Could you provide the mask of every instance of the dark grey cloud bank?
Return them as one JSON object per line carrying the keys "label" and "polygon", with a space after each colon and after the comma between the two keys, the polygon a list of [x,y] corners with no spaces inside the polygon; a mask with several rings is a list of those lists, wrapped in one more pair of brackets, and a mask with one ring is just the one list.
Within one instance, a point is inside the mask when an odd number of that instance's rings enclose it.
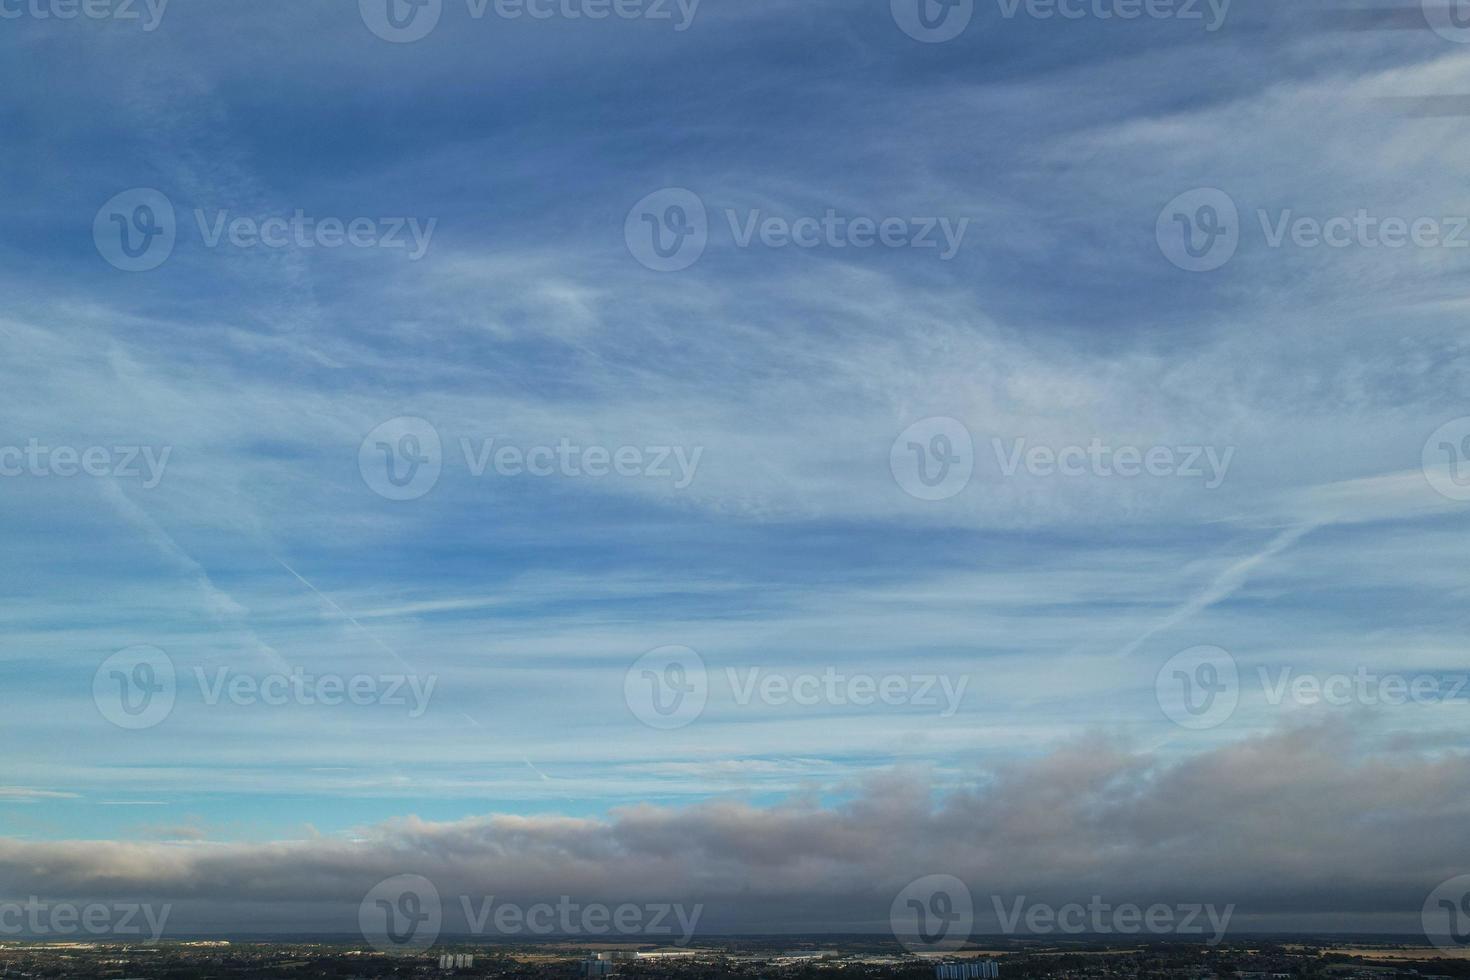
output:
{"label": "dark grey cloud bank", "polygon": [[977,932],[999,931],[992,898],[1059,904],[1101,896],[1106,902],[1234,904],[1233,930],[1416,931],[1425,896],[1441,882],[1470,868],[1465,836],[1470,784],[1466,753],[1378,742],[1346,722],[1290,730],[1182,757],[1135,751],[1104,737],[1077,742],[1043,757],[986,773],[975,789],[940,795],[921,774],[893,772],[871,779],[850,800],[833,806],[804,798],[765,808],[720,801],[677,809],[645,805],[618,811],[609,820],[492,816],[439,824],[409,816],[364,830],[353,840],[324,838],[272,843],[0,842],[0,896],[17,899],[173,903],[169,932],[355,931],[359,900],[379,881],[400,874],[424,875],[444,897],[446,933],[464,929],[460,896],[528,904],[569,896],[576,902],[701,904],[700,932],[886,931],[890,902],[916,876],[943,872],[961,877],[975,895]]}

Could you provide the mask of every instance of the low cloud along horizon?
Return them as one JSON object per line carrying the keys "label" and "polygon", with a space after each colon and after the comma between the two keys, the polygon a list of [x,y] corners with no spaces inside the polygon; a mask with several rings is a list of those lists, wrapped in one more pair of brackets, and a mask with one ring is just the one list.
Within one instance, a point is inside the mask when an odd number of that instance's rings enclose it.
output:
{"label": "low cloud along horizon", "polygon": [[512,903],[673,903],[703,907],[699,928],[703,933],[887,932],[889,905],[920,869],[960,877],[975,896],[977,934],[1000,931],[994,909],[1028,903],[1086,902],[1234,906],[1231,930],[1414,932],[1428,892],[1457,871],[1470,794],[1470,767],[1464,751],[1384,754],[1343,720],[1286,730],[1169,761],[1102,736],[1077,741],[1031,762],[1000,767],[970,789],[940,794],[922,771],[893,771],[868,777],[843,802],[824,804],[810,794],[765,807],[730,800],[675,807],[643,805],[618,809],[607,820],[495,815],[440,822],[406,816],[342,835],[256,843],[75,841],[0,841],[0,875],[6,894],[76,902],[121,900],[171,904],[171,933],[350,933],[356,928],[357,901],[383,879],[411,873],[431,880],[445,903],[445,935],[465,930],[462,901]]}

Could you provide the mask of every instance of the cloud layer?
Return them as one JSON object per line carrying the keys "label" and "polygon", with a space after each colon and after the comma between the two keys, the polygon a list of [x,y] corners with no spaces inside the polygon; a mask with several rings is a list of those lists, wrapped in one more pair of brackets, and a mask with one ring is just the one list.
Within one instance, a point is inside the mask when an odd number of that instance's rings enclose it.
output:
{"label": "cloud layer", "polygon": [[1235,929],[1414,929],[1428,891],[1465,868],[1457,846],[1470,798],[1470,772],[1462,751],[1403,754],[1355,737],[1344,723],[1288,730],[1172,761],[1100,737],[1074,743],[1033,762],[999,767],[963,790],[940,794],[921,772],[869,776],[840,803],[802,795],[768,807],[728,800],[675,808],[644,805],[619,810],[606,820],[488,815],[441,823],[409,817],[359,830],[352,838],[326,837],[269,843],[0,842],[0,875],[7,897],[41,896],[49,900],[172,902],[178,930],[351,932],[359,899],[382,880],[406,873],[433,881],[446,905],[446,931],[465,930],[459,897],[529,905],[568,896],[578,903],[704,905],[703,928],[712,932],[885,931],[889,904],[916,876],[946,872],[962,878],[976,897],[978,931],[998,932],[992,898],[1059,904],[1076,901],[1236,905]]}

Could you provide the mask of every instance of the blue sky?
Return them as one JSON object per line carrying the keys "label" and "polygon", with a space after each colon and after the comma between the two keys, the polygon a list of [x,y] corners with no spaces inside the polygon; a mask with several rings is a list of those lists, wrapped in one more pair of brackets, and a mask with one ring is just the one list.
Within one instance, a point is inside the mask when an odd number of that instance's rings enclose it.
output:
{"label": "blue sky", "polygon": [[[1457,164],[1470,150],[1461,120],[1409,110],[1470,85],[1470,48],[1402,18],[1236,1],[1218,31],[1181,18],[1043,20],[981,0],[960,37],[930,44],[904,34],[886,0],[703,0],[685,31],[666,21],[477,18],[451,0],[430,35],[408,44],[377,38],[354,3],[171,3],[158,23],[41,19],[28,12],[0,22],[4,305],[0,312],[1,445],[168,448],[162,476],[3,477],[0,690],[8,752],[0,769],[0,837],[11,850],[86,842],[178,848],[357,839],[409,815],[445,825],[497,815],[615,821],[630,808],[852,806],[897,769],[941,801],[1088,745],[1107,745],[1163,768],[1329,725],[1349,781],[1372,782],[1364,759],[1429,769],[1464,757],[1464,704],[1270,704],[1258,673],[1464,676],[1466,501],[1438,492],[1423,459],[1470,433],[1463,286],[1468,254],[1454,247],[1270,244],[1275,221],[1348,215],[1432,220],[1449,238],[1470,204]],[[435,677],[427,707],[205,704],[193,671],[260,677],[297,667],[314,674]],[[738,704],[726,671],[795,674],[966,677],[965,698],[949,718],[923,705]],[[959,249],[741,246],[726,214],[969,221]],[[474,474],[460,446],[496,445],[699,451],[693,477]],[[214,220],[309,217],[433,226],[420,258],[401,248],[211,247],[194,211]],[[1218,487],[1196,477],[1005,472],[1018,444],[1230,450]],[[93,677],[110,655],[144,644],[167,653],[181,678],[174,711],[151,729],[119,730],[94,704]],[[647,651],[690,647],[708,667],[708,706],[692,723],[671,732],[644,725],[624,697],[627,672]],[[1199,731],[1170,722],[1155,687],[1169,658],[1201,645],[1227,650],[1245,679],[1229,720]],[[680,272],[646,269],[624,238],[630,208],[666,187],[691,190],[709,213],[705,252]],[[1191,273],[1170,262],[1155,232],[1163,209],[1194,188],[1219,188],[1237,208],[1238,249],[1219,269]],[[104,204],[139,187],[159,191],[175,209],[174,251],[155,269],[130,273],[109,265],[92,232]],[[900,433],[931,418],[957,419],[972,440],[973,476],[945,500],[911,496],[889,462]],[[399,418],[426,419],[442,442],[436,484],[414,500],[386,500],[358,463],[371,432]],[[1425,890],[1457,870],[1443,854],[1413,867]]]}

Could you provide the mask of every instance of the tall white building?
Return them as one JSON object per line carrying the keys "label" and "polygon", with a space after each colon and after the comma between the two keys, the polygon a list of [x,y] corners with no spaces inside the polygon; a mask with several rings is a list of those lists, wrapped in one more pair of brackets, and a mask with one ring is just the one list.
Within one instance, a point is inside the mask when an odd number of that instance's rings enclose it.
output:
{"label": "tall white building", "polygon": [[444,970],[473,968],[474,964],[474,954],[442,954],[439,960],[440,969]]}

